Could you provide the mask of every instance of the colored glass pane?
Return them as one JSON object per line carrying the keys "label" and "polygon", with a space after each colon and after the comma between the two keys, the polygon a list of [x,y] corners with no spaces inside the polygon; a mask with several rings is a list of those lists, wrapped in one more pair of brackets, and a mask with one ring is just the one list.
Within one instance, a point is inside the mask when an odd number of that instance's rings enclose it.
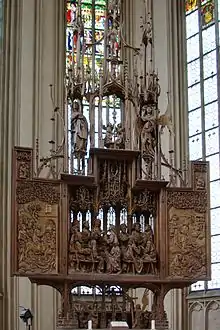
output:
{"label": "colored glass pane", "polygon": [[81,3],[84,4],[92,4],[92,0],[82,0]]}
{"label": "colored glass pane", "polygon": [[214,2],[212,1],[210,2],[209,2],[203,5],[201,9],[202,19],[202,25],[205,26],[208,24],[209,24],[214,21]]}
{"label": "colored glass pane", "polygon": [[105,22],[106,14],[105,9],[102,8],[104,7],[97,7],[96,5],[95,12],[95,27],[96,29],[100,29],[104,30],[105,26]]}
{"label": "colored glass pane", "polygon": [[186,13],[187,13],[197,8],[197,0],[186,0],[185,3],[185,7]]}
{"label": "colored glass pane", "polygon": [[94,2],[98,5],[106,6],[106,0],[97,0]]}
{"label": "colored glass pane", "polygon": [[68,3],[67,2],[67,6],[66,17],[67,25],[69,25],[73,24],[76,16],[76,4]]}

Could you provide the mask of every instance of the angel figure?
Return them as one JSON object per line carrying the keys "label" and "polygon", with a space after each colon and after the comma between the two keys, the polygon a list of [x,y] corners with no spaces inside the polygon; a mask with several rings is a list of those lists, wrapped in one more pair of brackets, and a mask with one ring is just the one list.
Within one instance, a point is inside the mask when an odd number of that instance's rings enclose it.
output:
{"label": "angel figure", "polygon": [[156,129],[157,126],[154,112],[155,108],[153,105],[144,105],[142,108],[142,115],[138,117],[137,124],[139,127],[139,135],[141,138],[142,156],[144,160],[146,163],[146,179],[151,179],[152,177],[152,167],[155,155],[155,149],[157,140]]}

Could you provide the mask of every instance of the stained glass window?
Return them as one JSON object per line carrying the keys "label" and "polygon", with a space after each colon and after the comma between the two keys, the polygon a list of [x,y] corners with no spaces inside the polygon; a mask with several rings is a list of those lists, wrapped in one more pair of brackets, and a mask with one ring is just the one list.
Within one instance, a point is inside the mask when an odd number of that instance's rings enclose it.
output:
{"label": "stained glass window", "polygon": [[187,13],[197,8],[197,0],[186,0],[185,3],[186,11]]}
{"label": "stained glass window", "polygon": [[[75,78],[79,72],[82,76],[81,70],[83,66],[83,79],[88,83],[83,87],[87,90],[91,89],[91,93],[95,91],[103,72],[103,67],[109,64],[105,64],[104,59],[108,57],[109,53],[109,49],[106,43],[106,36],[105,32],[114,33],[114,26],[112,22],[109,18],[107,4],[107,0],[68,0],[66,7],[66,74],[68,78],[70,70]],[[82,110],[80,102],[80,110],[88,122],[89,137],[88,141],[87,150],[91,147],[103,147],[103,141],[104,133],[100,127],[106,127],[109,123],[115,127],[121,123],[121,104],[119,99],[115,95],[106,96],[102,99],[102,103],[101,107],[97,96],[95,100],[94,108],[91,109],[88,98],[84,97],[82,104]],[[68,149],[69,161],[69,171],[74,174],[86,174],[86,170],[82,173],[79,172],[79,167],[70,146]],[[71,108],[67,101],[68,125],[68,144],[71,145]],[[121,56],[119,46],[117,49],[117,57]],[[84,169],[87,169],[86,164]]]}
{"label": "stained glass window", "polygon": [[211,227],[212,267],[212,280],[208,282],[198,282],[191,286],[192,291],[199,291],[220,288],[220,190],[220,152],[219,139],[220,97],[219,93],[220,85],[220,73],[218,69],[220,61],[219,42],[220,0],[187,0],[185,3],[187,58],[188,98],[188,123],[189,145],[189,152],[190,160],[206,160],[210,162]]}

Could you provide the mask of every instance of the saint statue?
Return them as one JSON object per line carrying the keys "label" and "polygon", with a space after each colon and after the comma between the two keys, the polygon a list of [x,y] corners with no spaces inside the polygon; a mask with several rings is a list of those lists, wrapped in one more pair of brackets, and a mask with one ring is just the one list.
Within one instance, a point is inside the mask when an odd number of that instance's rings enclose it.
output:
{"label": "saint statue", "polygon": [[78,102],[74,102],[73,105],[72,113],[71,118],[71,142],[73,150],[74,155],[79,159],[85,156],[87,151],[88,135],[88,123],[86,118],[82,113],[80,110],[80,106],[79,106]]}
{"label": "saint statue", "polygon": [[144,160],[146,163],[146,179],[152,179],[152,167],[155,155],[155,149],[157,141],[157,139],[156,128],[157,128],[155,115],[154,112],[154,106],[152,105],[144,105],[142,108],[142,113],[141,117],[139,117],[140,126],[140,130],[142,149],[142,156]]}

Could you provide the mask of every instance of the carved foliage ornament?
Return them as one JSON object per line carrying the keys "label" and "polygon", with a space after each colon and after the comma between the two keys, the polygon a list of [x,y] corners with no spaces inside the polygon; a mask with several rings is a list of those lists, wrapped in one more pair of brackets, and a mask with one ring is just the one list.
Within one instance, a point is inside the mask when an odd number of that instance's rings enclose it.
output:
{"label": "carved foliage ornament", "polygon": [[73,196],[70,197],[70,208],[77,211],[79,210],[86,211],[93,208],[94,199],[94,195],[93,190],[88,188],[84,186],[79,186]]}
{"label": "carved foliage ornament", "polygon": [[198,212],[203,213],[207,211],[208,201],[208,196],[206,191],[170,191],[168,194],[167,204],[169,209],[172,206],[178,209],[194,209]]}
{"label": "carved foliage ornament", "polygon": [[49,204],[55,204],[59,203],[60,197],[60,185],[58,184],[51,183],[47,182],[33,181],[29,181],[27,182],[20,182],[17,184],[16,191],[16,196],[17,202],[18,204],[22,204],[33,201],[37,199],[41,201],[45,202]]}
{"label": "carved foliage ornament", "polygon": [[115,205],[119,203],[123,206],[127,206],[127,198],[128,180],[128,176],[127,172],[128,164],[124,161],[107,161],[107,160],[100,164],[100,193],[99,197],[101,206],[108,206]]}
{"label": "carved foliage ornament", "polygon": [[156,194],[145,189],[145,190],[135,194],[133,198],[133,211],[148,212],[149,212],[154,215],[156,215],[157,207],[157,196]]}

